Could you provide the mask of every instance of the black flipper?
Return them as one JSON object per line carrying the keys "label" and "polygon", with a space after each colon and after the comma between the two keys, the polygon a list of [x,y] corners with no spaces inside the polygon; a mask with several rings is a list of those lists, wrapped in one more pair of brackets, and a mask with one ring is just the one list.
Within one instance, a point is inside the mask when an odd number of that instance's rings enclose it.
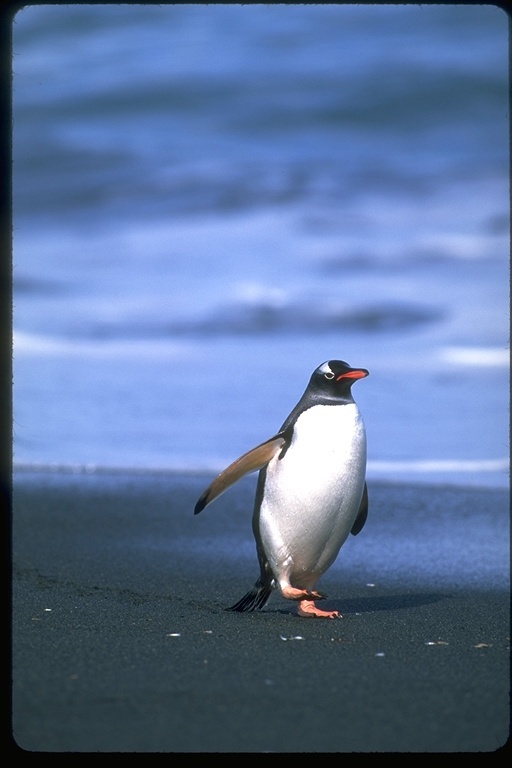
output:
{"label": "black flipper", "polygon": [[351,530],[352,535],[357,535],[363,528],[367,518],[368,514],[368,498],[367,485],[365,482],[363,494],[358,513]]}
{"label": "black flipper", "polygon": [[236,612],[250,612],[262,609],[268,601],[272,592],[272,587],[268,581],[263,581],[260,577],[251,590],[244,595],[236,604],[224,610]]}

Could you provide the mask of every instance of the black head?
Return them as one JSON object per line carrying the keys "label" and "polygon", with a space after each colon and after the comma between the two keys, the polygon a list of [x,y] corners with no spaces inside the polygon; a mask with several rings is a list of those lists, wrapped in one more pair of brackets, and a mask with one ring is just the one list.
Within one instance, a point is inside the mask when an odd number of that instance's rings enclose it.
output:
{"label": "black head", "polygon": [[317,368],[312,375],[307,390],[316,397],[338,400],[351,399],[350,389],[353,383],[358,379],[363,378],[369,375],[368,370],[361,368],[354,368],[348,365],[345,361],[337,360],[332,360],[324,363]]}
{"label": "black head", "polygon": [[316,405],[342,405],[354,402],[350,391],[353,383],[358,379],[368,376],[369,372],[362,368],[353,368],[343,361],[337,360],[331,360],[320,365],[313,373],[306,389],[298,402],[283,424],[280,431],[288,429],[301,412]]}

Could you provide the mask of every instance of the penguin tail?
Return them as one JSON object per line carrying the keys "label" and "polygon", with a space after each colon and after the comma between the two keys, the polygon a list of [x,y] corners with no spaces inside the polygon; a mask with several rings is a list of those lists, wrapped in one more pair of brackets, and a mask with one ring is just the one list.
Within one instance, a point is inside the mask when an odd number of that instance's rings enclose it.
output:
{"label": "penguin tail", "polygon": [[272,586],[268,583],[262,582],[259,578],[253,587],[239,601],[232,606],[226,609],[227,611],[240,612],[250,612],[262,609],[268,601],[272,592]]}

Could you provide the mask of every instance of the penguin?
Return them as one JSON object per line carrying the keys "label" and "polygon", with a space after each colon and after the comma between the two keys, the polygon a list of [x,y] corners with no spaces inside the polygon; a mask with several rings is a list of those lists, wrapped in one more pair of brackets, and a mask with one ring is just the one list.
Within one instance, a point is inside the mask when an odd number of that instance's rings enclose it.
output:
{"label": "penguin", "polygon": [[366,433],[363,419],[351,393],[353,382],[369,375],[368,369],[350,367],[345,361],[331,360],[321,364],[313,373],[303,394],[275,435],[242,455],[218,475],[200,496],[194,510],[196,515],[245,474],[259,470],[252,521],[260,572],[254,586],[237,602],[226,610],[240,612],[260,610],[265,606],[274,590],[279,590],[283,598],[297,602],[297,614],[302,617],[341,618],[337,610],[325,611],[316,606],[315,600],[325,599],[325,595],[315,589],[316,582],[333,563],[350,533],[356,535],[362,530],[368,515],[368,497],[366,479]]}

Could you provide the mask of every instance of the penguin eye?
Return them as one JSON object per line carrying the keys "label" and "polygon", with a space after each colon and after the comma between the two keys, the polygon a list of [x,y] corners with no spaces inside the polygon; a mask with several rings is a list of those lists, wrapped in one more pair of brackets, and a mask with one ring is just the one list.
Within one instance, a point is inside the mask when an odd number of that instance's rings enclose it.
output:
{"label": "penguin eye", "polygon": [[325,373],[324,372],[324,377],[329,380],[333,379],[335,375],[332,371],[330,371]]}

